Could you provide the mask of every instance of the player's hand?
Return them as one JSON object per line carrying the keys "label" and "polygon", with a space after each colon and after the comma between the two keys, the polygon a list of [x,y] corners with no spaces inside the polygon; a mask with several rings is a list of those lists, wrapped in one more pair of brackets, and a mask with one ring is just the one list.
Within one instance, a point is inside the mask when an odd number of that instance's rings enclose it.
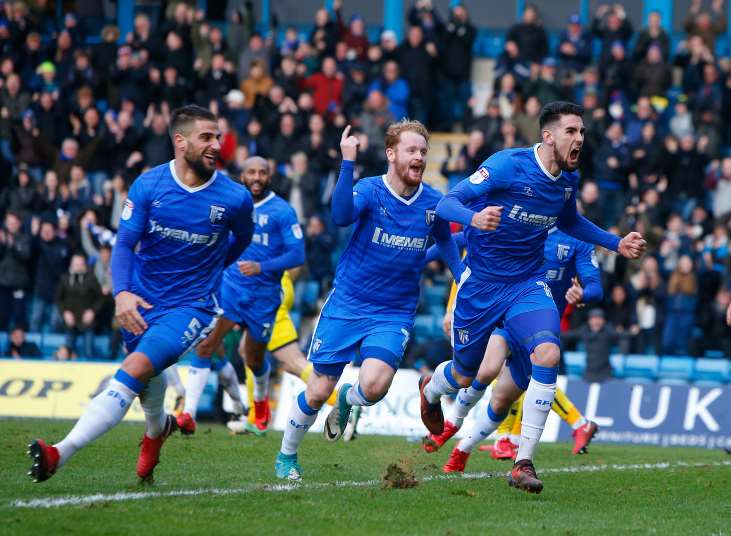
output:
{"label": "player's hand", "polygon": [[355,161],[357,157],[359,142],[358,138],[355,136],[350,136],[351,125],[347,125],[344,130],[341,137],[340,146],[343,160]]}
{"label": "player's hand", "polygon": [[147,329],[147,325],[138,310],[138,306],[150,310],[153,306],[136,294],[127,291],[123,291],[115,296],[115,316],[119,324],[125,329],[135,335],[140,335]]}
{"label": "player's hand", "polygon": [[449,311],[445,313],[442,324],[443,332],[447,338],[451,339],[452,328],[453,324],[453,312]]}
{"label": "player's hand", "polygon": [[216,338],[212,332],[211,334],[202,341],[197,345],[195,350],[197,355],[202,358],[211,358],[212,355],[218,344]]}
{"label": "player's hand", "polygon": [[572,285],[566,292],[565,297],[566,301],[570,304],[579,306],[583,306],[583,289],[578,282],[577,278],[572,278]]}
{"label": "player's hand", "polygon": [[252,276],[261,273],[261,267],[260,263],[253,261],[239,261],[237,264],[241,274],[247,276]]}
{"label": "player's hand", "polygon": [[471,225],[483,231],[493,231],[498,227],[501,218],[502,206],[488,206],[479,212],[474,214],[472,218]]}
{"label": "player's hand", "polygon": [[619,242],[618,252],[623,256],[630,259],[637,259],[643,255],[647,247],[647,243],[639,232],[630,232]]}
{"label": "player's hand", "polygon": [[726,314],[726,321],[727,325],[731,326],[731,304],[729,304]]}

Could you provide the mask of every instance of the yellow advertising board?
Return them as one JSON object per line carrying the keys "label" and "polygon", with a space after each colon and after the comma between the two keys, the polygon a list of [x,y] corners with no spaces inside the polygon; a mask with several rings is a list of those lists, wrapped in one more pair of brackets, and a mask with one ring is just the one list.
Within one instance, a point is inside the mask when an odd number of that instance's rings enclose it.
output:
{"label": "yellow advertising board", "polygon": [[[118,363],[62,362],[4,359],[0,359],[0,417],[76,418],[84,412],[89,402],[104,386],[107,381],[119,367]],[[138,400],[136,398],[125,418],[129,420],[142,421],[144,416]],[[166,400],[166,409],[172,413],[175,397],[172,390],[168,389]],[[184,382],[187,374],[187,367],[178,367]]]}

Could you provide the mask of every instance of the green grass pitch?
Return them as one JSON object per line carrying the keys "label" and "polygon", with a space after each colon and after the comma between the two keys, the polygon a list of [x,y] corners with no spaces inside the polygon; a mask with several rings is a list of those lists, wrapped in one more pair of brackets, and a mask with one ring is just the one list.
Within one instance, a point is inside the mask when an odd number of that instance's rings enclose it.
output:
{"label": "green grass pitch", "polygon": [[[466,534],[731,534],[731,458],[724,451],[592,445],[587,456],[572,456],[568,444],[540,445],[536,465],[546,487],[541,495],[531,495],[508,487],[504,475],[510,464],[491,460],[485,452],[474,452],[467,469],[476,478],[442,477],[440,469],[450,451],[446,448],[435,454],[424,454],[419,444],[395,437],[362,437],[351,443],[326,443],[319,435],[309,434],[299,452],[305,479],[299,486],[280,486],[273,474],[273,462],[282,434],[270,432],[266,437],[230,436],[224,426],[201,424],[192,439],[176,435],[166,443],[153,486],[138,486],[134,471],[142,425],[124,423],[76,455],[54,478],[42,484],[32,484],[27,476],[26,442],[34,436],[56,441],[71,428],[71,421],[1,420],[0,427],[0,535],[173,535],[378,534],[451,535]],[[389,464],[397,462],[412,469],[419,484],[409,489],[383,489],[381,478]],[[51,500],[73,500],[63,506],[46,507]]]}

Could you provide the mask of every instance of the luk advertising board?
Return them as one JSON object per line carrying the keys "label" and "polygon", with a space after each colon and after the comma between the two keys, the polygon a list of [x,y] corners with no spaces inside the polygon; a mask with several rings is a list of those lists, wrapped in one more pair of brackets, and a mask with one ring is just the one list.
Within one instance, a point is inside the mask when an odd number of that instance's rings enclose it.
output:
{"label": "luk advertising board", "polygon": [[[600,429],[593,441],[608,443],[640,444],[675,447],[731,448],[731,385],[713,386],[698,386],[690,384],[668,384],[660,382],[644,383],[632,383],[620,380],[613,380],[603,383],[589,383],[582,380],[569,379],[567,383],[567,393],[578,409],[584,412],[585,416],[598,424]],[[560,426],[559,441],[571,441],[571,430],[564,424]]]}

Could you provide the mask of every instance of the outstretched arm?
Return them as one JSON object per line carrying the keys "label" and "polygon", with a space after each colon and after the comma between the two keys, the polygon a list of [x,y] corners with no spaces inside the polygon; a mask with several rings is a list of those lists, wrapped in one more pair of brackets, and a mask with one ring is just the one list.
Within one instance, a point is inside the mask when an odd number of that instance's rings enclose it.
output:
{"label": "outstretched arm", "polygon": [[[426,253],[425,260],[425,264],[430,262],[442,258],[439,246],[435,244],[428,249]],[[460,250],[465,247],[466,241],[463,231],[452,235],[455,242]]]}
{"label": "outstretched arm", "polygon": [[432,234],[435,240],[438,249],[441,256],[444,260],[452,273],[455,280],[459,280],[461,276],[463,268],[458,248],[456,243],[450,232],[448,221],[437,218],[432,229]]}
{"label": "outstretched arm", "polygon": [[343,157],[339,176],[333,194],[331,207],[333,222],[339,226],[348,226],[356,221],[366,206],[366,200],[357,196],[353,189],[353,175],[359,142],[357,138],[349,135],[351,128],[349,124],[344,130],[341,139],[341,150]]}

